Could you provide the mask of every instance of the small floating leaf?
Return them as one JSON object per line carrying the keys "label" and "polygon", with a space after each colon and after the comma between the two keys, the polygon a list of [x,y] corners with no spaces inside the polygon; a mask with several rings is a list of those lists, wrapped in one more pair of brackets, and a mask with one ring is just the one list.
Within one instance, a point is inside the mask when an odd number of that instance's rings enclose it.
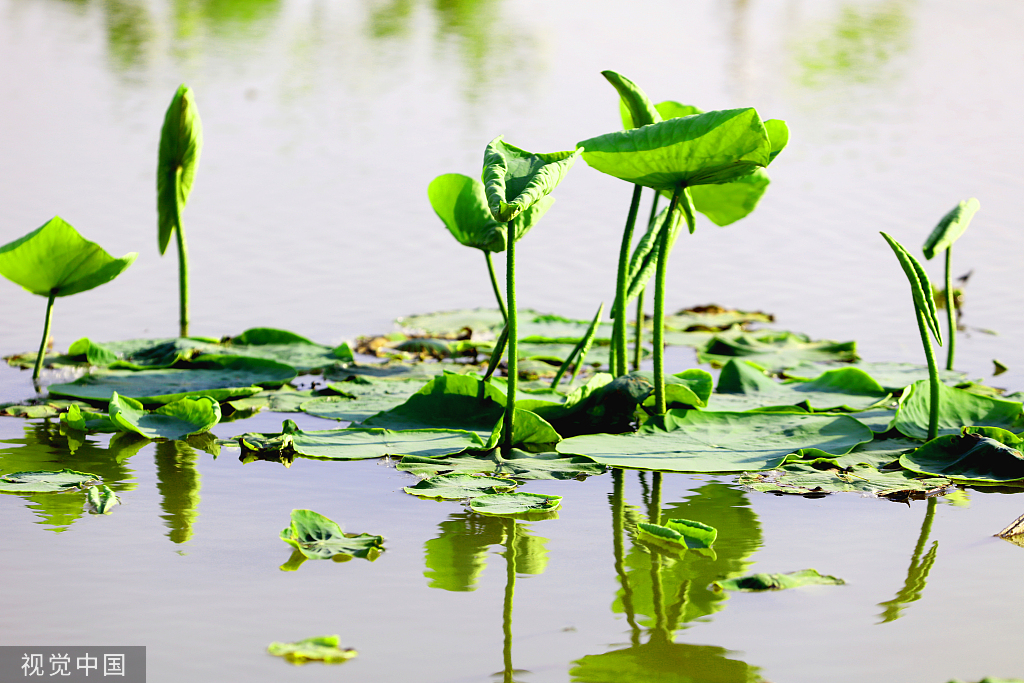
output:
{"label": "small floating leaf", "polygon": [[472,510],[480,514],[496,516],[518,516],[523,515],[527,518],[533,515],[545,516],[558,510],[561,506],[562,496],[520,492],[513,493],[502,493],[482,495],[471,499],[469,505]]}
{"label": "small floating leaf", "polygon": [[430,477],[421,481],[414,486],[404,487],[404,492],[421,497],[457,500],[476,497],[484,494],[503,493],[510,493],[518,486],[518,482],[510,479],[462,474],[445,474]]}
{"label": "small floating leaf", "polygon": [[481,473],[499,477],[509,477],[528,480],[556,480],[583,479],[588,476],[601,475],[607,468],[582,455],[569,457],[552,452],[534,454],[513,448],[508,456],[502,456],[497,449],[485,452],[467,452],[447,457],[429,458],[418,456],[405,456],[397,466],[398,470],[410,472],[419,476],[427,476],[439,473]]}
{"label": "small floating leaf", "polygon": [[321,661],[325,663],[342,663],[358,655],[357,651],[350,648],[343,649],[339,647],[339,637],[335,635],[304,639],[300,641],[287,643],[281,642],[273,642],[268,647],[268,651],[271,655],[283,657],[293,664],[300,665],[313,661]]}
{"label": "small floating leaf", "polygon": [[786,589],[809,585],[845,585],[845,580],[832,576],[819,574],[814,568],[792,572],[771,574],[759,573],[737,578],[723,580],[714,582],[711,586],[712,590],[717,591],[725,590],[751,592]]}
{"label": "small floating leaf", "polygon": [[941,436],[928,442],[916,450],[900,457],[900,465],[916,473],[942,476],[958,482],[966,482],[991,485],[1024,480],[1024,455],[1021,451],[1024,440],[1012,433],[1002,429],[986,427],[964,427],[959,434]]}
{"label": "small floating leaf", "polygon": [[857,359],[855,342],[811,341],[807,336],[786,332],[755,332],[736,335],[731,337],[715,336],[698,352],[698,361],[721,367],[732,358],[738,357],[754,362],[769,372],[778,372],[805,362],[818,361],[852,361]]}
{"label": "small floating leaf", "polygon": [[87,498],[94,514],[109,514],[113,511],[113,507],[121,503],[119,498],[110,488],[105,485],[101,485],[88,488]]}
{"label": "small floating leaf", "polygon": [[384,551],[383,537],[367,534],[346,534],[337,523],[318,513],[304,509],[292,510],[290,526],[281,531],[280,538],[300,552],[308,559],[330,559],[341,554],[373,561]]}
{"label": "small floating leaf", "polygon": [[69,469],[63,469],[59,471],[27,471],[0,475],[0,492],[11,493],[49,493],[76,490],[88,484],[99,481],[100,477],[94,474],[81,472]]}

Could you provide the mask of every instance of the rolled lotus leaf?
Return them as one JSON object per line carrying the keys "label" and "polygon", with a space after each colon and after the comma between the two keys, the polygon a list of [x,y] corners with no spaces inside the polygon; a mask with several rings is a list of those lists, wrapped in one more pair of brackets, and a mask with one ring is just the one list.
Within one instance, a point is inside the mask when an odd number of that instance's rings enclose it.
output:
{"label": "rolled lotus leaf", "polygon": [[0,274],[32,293],[48,297],[52,294],[58,297],[67,296],[91,289],[112,280],[134,262],[138,253],[130,253],[118,259],[113,257],[97,244],[82,237],[76,229],[59,217],[54,217],[38,229],[0,248]]}
{"label": "rolled lotus leaf", "polygon": [[189,198],[198,165],[203,142],[203,132],[202,125],[191,89],[182,84],[175,94],[166,112],[160,140],[157,174],[158,242],[160,254],[164,254],[174,230],[180,230],[180,215]]}
{"label": "rolled lotus leaf", "polygon": [[943,217],[926,240],[922,248],[926,259],[932,259],[935,254],[949,248],[963,233],[970,223],[974,215],[980,208],[980,203],[975,197],[961,202]]}
{"label": "rolled lotus leaf", "polygon": [[661,115],[642,89],[629,79],[611,70],[606,70],[601,73],[615,88],[620,97],[620,106],[624,128],[629,129],[662,121]]}
{"label": "rolled lotus leaf", "polygon": [[510,221],[555,189],[581,153],[580,149],[550,153],[531,153],[507,143],[499,136],[489,143],[485,151],[483,177],[488,205],[493,218],[501,223]]}
{"label": "rolled lotus leaf", "polygon": [[928,327],[938,343],[942,345],[942,337],[937,317],[937,311],[932,292],[932,287],[925,271],[918,261],[898,242],[882,231],[882,235],[895,253],[909,281],[916,306],[923,314]]}

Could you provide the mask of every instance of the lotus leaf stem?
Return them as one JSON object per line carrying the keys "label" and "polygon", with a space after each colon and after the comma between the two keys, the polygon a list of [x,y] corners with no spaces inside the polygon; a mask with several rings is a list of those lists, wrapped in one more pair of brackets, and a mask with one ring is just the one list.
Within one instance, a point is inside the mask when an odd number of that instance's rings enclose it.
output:
{"label": "lotus leaf stem", "polygon": [[506,323],[508,319],[507,309],[503,298],[500,292],[500,288],[497,281],[491,257],[491,252],[487,251],[483,251],[485,257],[492,286],[499,308]]}
{"label": "lotus leaf stem", "polygon": [[629,211],[621,242],[617,274],[615,319],[613,327],[614,340],[613,375],[618,376],[626,375],[627,355],[627,332],[626,311],[627,275],[632,237],[640,202],[642,186],[638,184],[634,187]]}
{"label": "lotus leaf stem", "polygon": [[930,382],[929,422],[927,440],[934,440],[937,436],[939,405],[939,381],[937,364],[929,336],[923,311],[915,305],[918,324],[927,362]]}
{"label": "lotus leaf stem", "polygon": [[[180,337],[187,337],[189,333],[189,275],[187,247],[181,215],[182,204],[180,199],[180,195],[176,192],[175,210],[177,214],[177,219],[175,231],[179,258],[179,291],[180,313]],[[181,176],[184,169],[179,165],[176,172],[177,177],[175,187],[180,187]]]}
{"label": "lotus leaf stem", "polygon": [[644,299],[646,288],[643,288],[637,298],[634,342],[635,344],[632,368],[634,371],[639,370],[642,357],[643,316]]}
{"label": "lotus leaf stem", "polygon": [[506,254],[506,287],[508,342],[507,368],[508,368],[506,405],[503,426],[504,431],[502,451],[506,456],[511,452],[514,432],[513,426],[518,380],[518,332],[517,305],[515,287],[515,250],[516,242],[514,235],[510,233]]}
{"label": "lotus leaf stem", "polygon": [[54,289],[49,293],[47,304],[42,338],[36,360],[32,378],[34,381],[39,379],[44,360],[48,337],[49,337],[52,317],[52,311],[55,298],[58,290]]}
{"label": "lotus leaf stem", "polygon": [[957,328],[956,317],[956,303],[951,281],[951,258],[952,244],[945,249],[945,277],[946,301],[948,328],[948,346],[946,368],[948,370],[953,370]]}
{"label": "lotus leaf stem", "polygon": [[[666,219],[666,223],[659,237],[657,268],[655,278],[655,293],[653,331],[654,363],[655,414],[664,414],[667,409],[665,391],[664,368],[664,302],[668,255],[672,242],[673,215],[681,203],[685,205],[688,201],[679,202],[681,195],[686,191],[680,184],[675,188]],[[687,220],[690,225],[693,221],[692,212],[687,212]]]}

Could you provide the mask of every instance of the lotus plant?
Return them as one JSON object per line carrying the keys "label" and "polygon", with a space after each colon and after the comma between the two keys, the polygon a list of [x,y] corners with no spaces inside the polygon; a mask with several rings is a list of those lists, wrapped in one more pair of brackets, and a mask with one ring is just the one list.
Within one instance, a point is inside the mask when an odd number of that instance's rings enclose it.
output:
{"label": "lotus plant", "polygon": [[33,380],[39,379],[49,335],[55,298],[67,296],[91,289],[114,279],[136,259],[138,253],[129,253],[117,260],[96,243],[86,240],[69,224],[59,217],[55,217],[38,229],[0,248],[0,274],[33,293],[48,298],[43,333],[33,372]]}
{"label": "lotus plant", "polygon": [[917,321],[928,367],[930,388],[929,421],[927,436],[928,441],[937,438],[940,394],[940,385],[937,365],[929,337],[929,330],[940,346],[942,341],[931,285],[926,273],[920,264],[902,245],[883,231],[881,234],[895,253],[907,277],[911,287]]}
{"label": "lotus plant", "polygon": [[[766,167],[788,142],[788,131],[783,121],[763,122],[753,107],[697,114],[665,120],[640,127],[591,138],[576,144],[584,159],[591,167],[632,183],[671,194],[670,206],[647,237],[651,248],[647,262],[655,262],[654,352],[655,411],[661,415],[666,409],[664,378],[664,294],[668,255],[678,233],[678,227],[684,218],[691,234],[695,229],[695,209],[693,193],[703,186],[731,184]],[[616,317],[621,318],[617,343],[624,351],[617,356],[618,369],[624,371],[625,357],[625,306],[628,300],[628,293],[616,302]],[[624,285],[620,284],[617,289],[621,294]]]}
{"label": "lotus plant", "polygon": [[[484,154],[483,179],[488,206],[493,219],[500,223],[508,223],[542,200],[556,188],[582,152],[580,149],[550,153],[532,153],[506,143],[500,135],[489,143]],[[507,397],[503,427],[502,449],[506,454],[511,450],[513,439],[513,425],[518,379],[518,329],[515,278],[515,245],[519,234],[514,231],[515,238],[507,240],[506,259],[506,286],[508,353],[508,378]]]}
{"label": "lotus plant", "polygon": [[951,260],[952,244],[963,234],[981,205],[975,197],[961,202],[941,219],[927,239],[923,247],[924,256],[929,260],[938,252],[945,250],[945,283],[948,333],[948,344],[946,370],[953,370],[957,324],[955,312],[956,306],[951,280]]}
{"label": "lotus plant", "polygon": [[187,248],[181,214],[189,198],[197,169],[203,142],[202,125],[191,89],[182,84],[175,94],[166,112],[160,140],[157,173],[158,243],[160,254],[164,255],[173,232],[176,237],[179,260],[180,337],[189,336],[189,276]]}

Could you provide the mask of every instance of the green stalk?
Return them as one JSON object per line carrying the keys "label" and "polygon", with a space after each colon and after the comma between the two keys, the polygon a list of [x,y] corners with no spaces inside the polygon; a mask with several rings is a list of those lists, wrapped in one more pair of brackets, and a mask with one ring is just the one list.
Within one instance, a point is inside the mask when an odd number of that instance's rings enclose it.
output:
{"label": "green stalk", "polygon": [[50,330],[52,317],[52,310],[57,291],[55,288],[49,294],[46,311],[43,334],[34,368],[32,379],[35,381],[39,378],[43,364],[47,342]]}
{"label": "green stalk", "polygon": [[945,275],[946,301],[948,328],[948,347],[946,369],[953,370],[956,337],[957,327],[955,317],[955,296],[952,288],[951,279],[951,255],[952,245],[947,247],[945,255]]}
{"label": "green stalk", "polygon": [[499,308],[505,321],[507,322],[508,318],[507,310],[503,299],[501,295],[499,286],[496,277],[491,258],[491,252],[487,251],[483,251],[485,257],[492,286]]}
{"label": "green stalk", "polygon": [[634,355],[632,367],[634,371],[639,370],[642,357],[643,313],[644,303],[644,299],[646,288],[644,288],[637,297],[635,331],[635,342]]}
{"label": "green stalk", "polygon": [[506,584],[503,607],[503,661],[504,665],[503,678],[503,683],[513,683],[512,644],[512,614],[516,575],[516,550],[515,545],[517,524],[515,520],[506,519],[506,557],[507,571]]}
{"label": "green stalk", "polygon": [[183,168],[179,165],[176,171],[176,200],[177,226],[175,230],[176,234],[179,259],[179,291],[180,313],[180,337],[187,337],[189,332],[189,286],[188,259],[187,248],[181,216],[182,203],[177,189],[180,185],[180,181]]}
{"label": "green stalk", "polygon": [[505,456],[511,452],[513,441],[513,425],[518,379],[518,333],[517,306],[515,288],[515,250],[516,240],[510,237],[506,252],[506,282],[508,342],[508,360],[507,397],[503,428],[504,430],[502,451]]}
{"label": "green stalk", "polygon": [[[655,414],[664,414],[667,409],[664,374],[664,304],[668,254],[671,244],[672,222],[674,213],[680,204],[680,195],[686,190],[680,185],[675,188],[666,220],[666,224],[659,237],[659,248],[656,274],[653,331],[654,361]],[[688,214],[687,220],[692,222],[692,216]]]}
{"label": "green stalk", "polygon": [[927,440],[931,440],[937,438],[937,429],[939,406],[939,383],[938,370],[923,311],[915,305],[915,309],[917,316],[918,324],[928,366],[930,382],[930,405],[928,433]]}
{"label": "green stalk", "polygon": [[639,207],[642,185],[635,185],[620,248],[616,287],[616,306],[613,332],[615,340],[614,376],[626,375],[627,337],[626,308],[627,280],[627,274],[632,236]]}

